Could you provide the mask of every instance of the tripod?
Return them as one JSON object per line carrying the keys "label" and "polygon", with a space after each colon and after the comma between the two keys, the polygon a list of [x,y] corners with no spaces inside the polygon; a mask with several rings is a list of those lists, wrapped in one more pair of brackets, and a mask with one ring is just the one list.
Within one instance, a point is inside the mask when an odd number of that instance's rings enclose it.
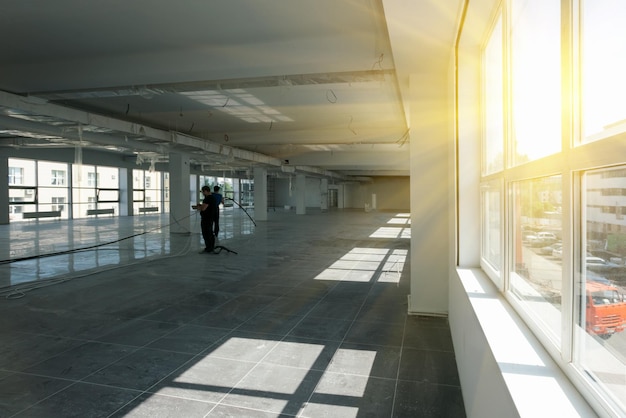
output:
{"label": "tripod", "polygon": [[238,253],[223,246],[219,245],[214,247],[213,253],[217,254],[221,253],[222,250],[225,250],[230,253],[238,254]]}

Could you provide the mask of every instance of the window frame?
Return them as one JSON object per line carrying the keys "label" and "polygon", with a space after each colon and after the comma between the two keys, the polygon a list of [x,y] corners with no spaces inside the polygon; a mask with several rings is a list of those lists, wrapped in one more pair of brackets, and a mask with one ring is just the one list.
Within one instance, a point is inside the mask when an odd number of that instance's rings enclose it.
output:
{"label": "window frame", "polygon": [[[576,333],[581,331],[577,320],[585,306],[580,302],[585,295],[584,288],[580,286],[583,257],[582,245],[586,238],[586,213],[583,205],[583,195],[587,192],[582,181],[586,172],[626,164],[626,160],[613,150],[623,147],[626,133],[586,143],[582,137],[582,87],[581,14],[583,0],[561,0],[561,74],[562,113],[561,152],[517,165],[512,164],[509,143],[511,122],[510,37],[510,9],[512,0],[505,0],[494,6],[494,22],[498,15],[502,15],[504,60],[503,68],[504,90],[503,111],[505,119],[504,126],[504,166],[502,171],[484,174],[486,150],[480,153],[479,199],[481,228],[480,265],[518,314],[585,397],[604,411],[620,411],[617,403],[611,400],[611,393],[602,394],[598,386],[586,377],[582,365],[576,363]],[[560,174],[562,181],[562,270],[561,339],[557,345],[510,290],[514,242],[513,194],[510,189],[517,182]],[[483,252],[483,239],[486,232],[483,190],[495,182],[500,182],[503,201],[501,210],[503,258],[501,277],[491,267]],[[494,27],[493,23],[486,28],[480,54],[480,104],[480,141],[482,147],[485,143],[485,113],[484,52]]]}

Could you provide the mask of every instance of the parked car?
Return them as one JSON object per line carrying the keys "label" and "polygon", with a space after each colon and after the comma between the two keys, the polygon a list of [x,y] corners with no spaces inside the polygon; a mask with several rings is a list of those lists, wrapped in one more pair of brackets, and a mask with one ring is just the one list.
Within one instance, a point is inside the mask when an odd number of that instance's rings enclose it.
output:
{"label": "parked car", "polygon": [[552,251],[552,255],[553,257],[561,259],[562,257],[562,244],[560,243],[554,245]]}
{"label": "parked car", "polygon": [[587,256],[585,260],[585,266],[587,270],[592,271],[598,273],[613,273],[625,268],[626,266],[614,263],[607,261],[602,258],[593,256]]}
{"label": "parked car", "polygon": [[562,247],[562,243],[558,242],[556,242],[556,243],[539,248],[537,251],[538,254],[545,255],[553,256],[556,249],[561,249]]}
{"label": "parked car", "polygon": [[554,244],[558,240],[555,234],[551,232],[539,232],[534,235],[527,235],[527,242],[533,247],[542,247]]}

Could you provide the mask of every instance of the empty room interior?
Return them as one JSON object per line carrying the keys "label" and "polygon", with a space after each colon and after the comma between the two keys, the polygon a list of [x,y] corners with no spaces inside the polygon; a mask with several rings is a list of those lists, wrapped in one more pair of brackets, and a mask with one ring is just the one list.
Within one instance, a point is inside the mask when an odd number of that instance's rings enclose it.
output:
{"label": "empty room interior", "polygon": [[271,0],[145,0],[104,2],[24,0],[3,3],[0,23],[0,175],[8,181],[0,185],[0,417],[356,417],[626,417],[626,128],[624,59],[626,6],[622,1],[563,0]]}

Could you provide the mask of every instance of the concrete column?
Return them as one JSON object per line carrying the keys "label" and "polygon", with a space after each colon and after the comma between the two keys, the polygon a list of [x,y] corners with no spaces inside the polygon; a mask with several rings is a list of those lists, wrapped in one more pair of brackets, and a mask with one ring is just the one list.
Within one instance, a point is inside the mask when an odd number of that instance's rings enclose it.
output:
{"label": "concrete column", "polygon": [[344,196],[345,190],[345,185],[341,184],[340,184],[337,189],[338,209],[343,209],[345,208],[345,204],[344,200],[345,200]]}
{"label": "concrete column", "polygon": [[328,188],[328,179],[321,179],[320,187],[321,195],[321,210],[324,211],[328,210],[328,193],[329,195]]}
{"label": "concrete column", "polygon": [[302,215],[306,214],[306,176],[302,174],[297,174],[296,177],[296,215]]}
{"label": "concrete column", "polygon": [[409,313],[440,315],[448,315],[448,286],[451,264],[450,255],[455,253],[450,235],[449,214],[453,207],[450,197],[450,191],[454,188],[453,177],[450,173],[448,154],[450,145],[453,141],[453,130],[448,104],[448,81],[445,73],[429,75],[411,75],[410,80],[411,101],[410,106],[410,174],[411,240],[410,252],[411,262],[411,290],[408,309]]}
{"label": "concrete column", "polygon": [[5,180],[0,182],[0,224],[9,224],[9,197],[8,180],[7,182],[9,172],[8,167],[8,157],[4,156],[0,156],[0,179]]}
{"label": "concrete column", "polygon": [[190,173],[189,156],[178,153],[169,153],[169,160],[170,184],[170,233],[186,234],[190,233],[190,215],[191,209],[189,205],[190,199],[189,193],[190,177]]}
{"label": "concrete column", "polygon": [[255,219],[258,221],[267,221],[268,217],[267,211],[268,209],[267,182],[267,169],[260,167],[254,167],[254,209]]}
{"label": "concrete column", "polygon": [[[133,172],[133,168],[128,168],[126,175],[125,180],[127,195],[126,200],[124,204],[126,208],[126,212],[128,216],[134,216],[134,201],[133,203],[134,195],[134,189]],[[123,189],[125,187],[122,185],[119,186]],[[120,209],[121,212],[124,209]]]}
{"label": "concrete column", "polygon": [[118,180],[119,194],[120,203],[119,201],[119,216],[128,216],[132,214],[132,197],[133,193],[132,188],[132,169],[126,168],[119,168],[119,176]]}

